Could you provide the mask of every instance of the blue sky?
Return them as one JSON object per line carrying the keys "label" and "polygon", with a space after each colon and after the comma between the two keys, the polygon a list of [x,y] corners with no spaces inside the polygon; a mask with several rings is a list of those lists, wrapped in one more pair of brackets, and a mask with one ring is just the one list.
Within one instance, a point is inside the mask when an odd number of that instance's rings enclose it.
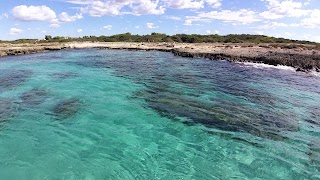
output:
{"label": "blue sky", "polygon": [[59,36],[68,36],[75,37],[87,35],[109,35],[127,32],[135,34],[147,34],[153,32],[157,32],[169,34],[185,33],[190,34],[194,33],[199,34],[261,34],[279,37],[308,40],[320,42],[320,0],[14,0],[1,0],[0,5],[0,39],[5,40],[9,40],[21,38],[44,38],[45,35]]}

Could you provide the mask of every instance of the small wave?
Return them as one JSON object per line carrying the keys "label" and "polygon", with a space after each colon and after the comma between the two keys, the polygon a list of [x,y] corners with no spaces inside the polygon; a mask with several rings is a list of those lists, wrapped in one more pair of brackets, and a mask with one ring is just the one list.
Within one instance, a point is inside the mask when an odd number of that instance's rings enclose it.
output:
{"label": "small wave", "polygon": [[246,66],[250,66],[256,68],[271,68],[283,70],[296,71],[296,69],[292,67],[280,65],[274,66],[275,65],[270,65],[261,63],[245,62],[238,62],[236,63],[241,64]]}
{"label": "small wave", "polygon": [[320,72],[312,71],[309,73],[312,77],[313,76],[320,77]]}

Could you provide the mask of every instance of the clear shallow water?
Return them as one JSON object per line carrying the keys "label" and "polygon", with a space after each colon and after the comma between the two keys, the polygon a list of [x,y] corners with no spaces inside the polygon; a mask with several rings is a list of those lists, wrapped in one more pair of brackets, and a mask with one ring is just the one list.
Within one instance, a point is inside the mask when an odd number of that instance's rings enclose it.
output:
{"label": "clear shallow water", "polygon": [[257,69],[250,66],[222,61],[211,61],[203,59],[190,59],[175,57],[169,53],[157,52],[98,50],[78,50],[74,51],[63,51],[1,58],[0,67],[0,179],[320,179],[320,81],[319,77],[271,68]]}

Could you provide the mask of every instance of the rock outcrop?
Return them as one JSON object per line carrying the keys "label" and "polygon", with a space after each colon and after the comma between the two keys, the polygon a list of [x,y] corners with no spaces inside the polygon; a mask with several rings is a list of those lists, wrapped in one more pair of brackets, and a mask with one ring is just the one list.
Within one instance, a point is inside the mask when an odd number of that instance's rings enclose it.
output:
{"label": "rock outcrop", "polygon": [[204,43],[198,44],[196,43],[192,44],[178,43],[174,44],[162,43],[140,43],[118,42],[102,43],[96,42],[92,43],[88,42],[71,42],[73,43],[60,44],[56,43],[38,44],[9,45],[2,47],[0,46],[0,56],[19,55],[41,52],[68,49],[98,48],[103,49],[116,49],[139,50],[151,51],[152,50],[170,52],[177,56],[196,58],[207,58],[213,60],[224,60],[242,62],[247,62],[262,63],[276,66],[281,65],[293,67],[298,71],[320,71],[320,50],[317,46],[305,45],[300,45],[295,48],[285,48],[286,46],[274,44],[259,45],[231,44],[216,44]]}

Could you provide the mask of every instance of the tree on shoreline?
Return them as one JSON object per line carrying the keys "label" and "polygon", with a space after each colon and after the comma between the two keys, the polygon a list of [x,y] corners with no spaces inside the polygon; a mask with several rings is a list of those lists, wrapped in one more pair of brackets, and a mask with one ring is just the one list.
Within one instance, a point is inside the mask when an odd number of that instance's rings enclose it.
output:
{"label": "tree on shoreline", "polygon": [[87,41],[94,42],[149,42],[162,42],[175,43],[173,42],[182,43],[256,43],[254,44],[262,43],[266,43],[275,44],[273,43],[282,44],[304,44],[319,45],[319,43],[301,40],[292,40],[283,38],[279,38],[261,35],[241,34],[218,35],[218,34],[205,35],[193,34],[182,34],[168,35],[166,34],[153,32],[153,33],[145,35],[132,34],[128,32],[126,33],[119,34],[108,36],[95,36],[71,37],[67,37],[59,36],[53,37],[50,35],[45,35],[45,40],[29,39],[21,39],[13,41],[1,41],[4,42],[18,43],[21,42],[37,42],[41,43],[48,42],[69,42],[76,41],[83,42]]}
{"label": "tree on shoreline", "polygon": [[50,35],[46,35],[45,38],[45,40],[49,41],[52,40],[52,36]]}

